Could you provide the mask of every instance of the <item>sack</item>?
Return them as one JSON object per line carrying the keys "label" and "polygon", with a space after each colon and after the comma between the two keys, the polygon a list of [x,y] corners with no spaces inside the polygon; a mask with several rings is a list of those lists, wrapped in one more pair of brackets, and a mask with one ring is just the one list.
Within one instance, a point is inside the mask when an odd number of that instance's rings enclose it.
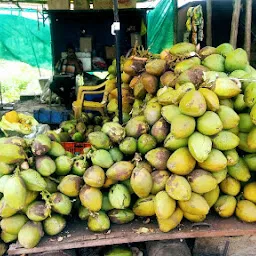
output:
{"label": "sack", "polygon": [[24,138],[27,139],[32,139],[36,138],[37,135],[46,133],[46,132],[50,130],[50,126],[46,124],[39,124],[37,125],[32,127],[32,131],[29,135],[25,135]]}

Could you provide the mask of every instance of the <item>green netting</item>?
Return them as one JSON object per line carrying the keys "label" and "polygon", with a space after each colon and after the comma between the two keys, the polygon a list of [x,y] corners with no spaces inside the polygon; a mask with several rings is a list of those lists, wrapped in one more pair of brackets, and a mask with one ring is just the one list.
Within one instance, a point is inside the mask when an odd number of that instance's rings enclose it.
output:
{"label": "green netting", "polygon": [[160,53],[163,49],[168,48],[169,48],[173,45],[174,31],[174,4],[172,0],[161,0],[154,10],[150,11],[147,18],[148,20],[148,29],[147,33],[148,47],[149,47],[151,52],[154,53]]}
{"label": "green netting", "polygon": [[51,43],[50,28],[48,24],[43,26],[42,22],[38,22],[35,18],[36,16],[36,12],[28,11],[19,11],[14,12],[10,10],[10,14],[4,14],[7,12],[0,9],[0,59],[18,61],[24,62],[30,65],[35,67],[47,69],[52,69]]}

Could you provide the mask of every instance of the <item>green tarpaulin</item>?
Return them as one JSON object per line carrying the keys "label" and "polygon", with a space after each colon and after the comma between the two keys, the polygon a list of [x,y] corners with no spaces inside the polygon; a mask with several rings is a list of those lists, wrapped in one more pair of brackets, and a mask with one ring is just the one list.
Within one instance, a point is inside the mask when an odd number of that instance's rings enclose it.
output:
{"label": "green tarpaulin", "polygon": [[4,11],[0,9],[0,59],[19,61],[24,62],[32,66],[40,68],[48,69],[52,68],[51,42],[50,29],[49,24],[43,25],[41,21],[38,26],[36,11]]}
{"label": "green tarpaulin", "polygon": [[[37,14],[35,10],[19,10],[13,11],[12,9],[6,10],[0,9],[0,59],[19,61],[24,62],[32,66],[40,68],[51,69],[52,67],[51,43],[50,28],[48,23],[44,27],[41,21],[38,26]],[[171,47],[173,43],[173,31],[174,9],[172,0],[161,0],[154,10],[149,11],[147,19],[148,19],[147,34],[147,44],[151,52],[156,53],[160,53],[163,49]]]}
{"label": "green tarpaulin", "polygon": [[156,8],[148,13],[148,27],[147,32],[148,48],[149,46],[151,52],[154,53],[160,53],[163,49],[168,48],[169,48],[173,45],[174,31],[174,4],[172,0],[161,0],[156,7]]}

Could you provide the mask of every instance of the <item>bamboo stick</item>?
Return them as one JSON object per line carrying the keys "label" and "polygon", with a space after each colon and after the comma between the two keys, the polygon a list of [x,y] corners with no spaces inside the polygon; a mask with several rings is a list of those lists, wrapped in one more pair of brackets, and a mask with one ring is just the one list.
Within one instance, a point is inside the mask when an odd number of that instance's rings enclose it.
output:
{"label": "bamboo stick", "polygon": [[212,46],[212,0],[207,0],[206,4],[207,12],[207,28],[206,39],[206,43],[208,46]]}
{"label": "bamboo stick", "polygon": [[238,31],[239,21],[241,6],[241,0],[234,0],[234,5],[232,19],[231,28],[230,39],[230,43],[235,49],[237,45],[237,39]]}
{"label": "bamboo stick", "polygon": [[245,26],[245,30],[244,47],[245,51],[247,52],[248,58],[250,61],[251,45],[251,31],[252,13],[252,0],[247,0],[246,3],[246,9]]}

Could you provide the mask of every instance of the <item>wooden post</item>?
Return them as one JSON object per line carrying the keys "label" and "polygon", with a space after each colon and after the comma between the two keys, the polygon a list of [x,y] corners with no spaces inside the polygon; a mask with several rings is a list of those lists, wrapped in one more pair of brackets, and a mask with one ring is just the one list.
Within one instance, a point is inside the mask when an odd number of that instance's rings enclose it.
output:
{"label": "wooden post", "polygon": [[234,0],[233,14],[232,17],[231,28],[230,39],[230,43],[235,49],[237,45],[237,39],[238,31],[239,21],[241,6],[241,0]]}
{"label": "wooden post", "polygon": [[246,9],[245,26],[245,30],[244,47],[245,51],[247,52],[248,58],[250,61],[251,45],[251,31],[252,13],[252,0],[246,0]]}
{"label": "wooden post", "polygon": [[175,44],[177,43],[178,25],[178,4],[177,2],[179,1],[175,0],[173,1],[174,13],[174,17],[173,32],[173,43]]}
{"label": "wooden post", "polygon": [[[113,31],[110,31],[115,35],[115,39],[116,45],[115,43],[116,49],[116,63],[117,79],[118,99],[118,113],[119,123],[122,124],[123,124],[123,116],[122,103],[122,99],[121,72],[121,66],[120,61],[121,63],[120,42],[120,22],[119,17],[118,2],[117,0],[113,0],[113,4],[114,8],[113,7],[114,16]],[[116,27],[114,25],[115,23]]]}
{"label": "wooden post", "polygon": [[212,0],[207,0],[206,4],[207,12],[207,25],[206,42],[207,46],[212,46]]}

